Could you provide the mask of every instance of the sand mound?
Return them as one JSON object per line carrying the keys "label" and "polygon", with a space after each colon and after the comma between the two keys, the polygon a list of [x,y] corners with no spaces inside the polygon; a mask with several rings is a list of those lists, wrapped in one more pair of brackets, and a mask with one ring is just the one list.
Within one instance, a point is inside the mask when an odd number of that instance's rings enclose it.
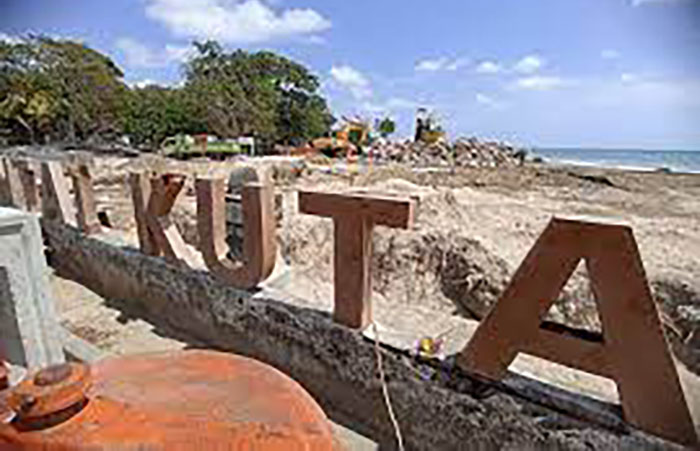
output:
{"label": "sand mound", "polygon": [[[442,311],[447,311],[473,318],[482,318],[497,299],[512,276],[512,268],[506,261],[486,248],[479,240],[459,233],[459,214],[452,191],[421,187],[402,180],[388,180],[372,187],[419,197],[414,230],[398,230],[377,226],[373,238],[372,278],[373,292],[379,294],[388,302],[400,305],[419,305]],[[319,283],[332,283],[333,229],[332,220],[305,215],[296,214],[286,219],[279,234],[280,246],[285,261],[318,279]],[[593,303],[581,300],[592,299],[585,275],[580,269],[550,311],[547,319],[590,330],[601,330]]]}

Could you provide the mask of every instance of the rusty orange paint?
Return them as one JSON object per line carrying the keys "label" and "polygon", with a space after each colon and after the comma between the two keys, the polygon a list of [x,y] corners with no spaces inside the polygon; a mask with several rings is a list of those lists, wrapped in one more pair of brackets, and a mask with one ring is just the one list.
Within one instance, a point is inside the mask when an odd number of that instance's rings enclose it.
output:
{"label": "rusty orange paint", "polygon": [[411,228],[413,223],[415,206],[413,200],[407,197],[379,195],[358,191],[342,193],[299,191],[299,212],[333,218],[334,224],[334,321],[352,328],[365,328],[372,322],[371,285],[372,237],[374,225],[380,225],[397,228]]}
{"label": "rusty orange paint", "polygon": [[289,377],[269,366],[248,358],[210,351],[180,351],[170,353],[129,356],[101,361],[92,367],[92,385],[87,391],[88,403],[71,417],[49,427],[25,428],[17,421],[0,426],[0,450],[13,445],[22,449],[63,450],[80,448],[99,449],[145,448],[182,450],[197,449],[331,450],[336,449],[329,423],[323,411],[303,388]]}
{"label": "rusty orange paint", "polygon": [[90,373],[90,369],[87,365],[79,363],[67,363],[52,366],[37,372],[34,376],[26,379],[12,389],[8,399],[8,405],[18,415],[18,419],[25,420],[40,418],[57,413],[85,400],[92,381]]}
{"label": "rusty orange paint", "polygon": [[[456,361],[462,368],[488,378],[499,379],[505,376],[507,369],[518,353],[524,352],[615,380],[626,421],[642,430],[697,449],[698,441],[692,419],[662,327],[632,229],[628,225],[575,218],[554,218],[549,223],[523,261],[501,297],[481,323]],[[585,261],[602,326],[602,334],[595,340],[580,338],[540,327],[545,316],[581,260]],[[649,396],[650,393],[662,393],[662,396]]]}
{"label": "rusty orange paint", "polygon": [[274,211],[274,188],[270,185],[248,183],[242,188],[243,225],[244,239],[244,261],[235,261],[225,256],[229,249],[226,241],[227,231],[226,227],[225,180],[221,178],[207,179],[202,178],[195,181],[197,200],[197,223],[199,235],[199,248],[207,266],[215,276],[237,288],[251,289],[270,276],[274,269],[276,257],[276,241]]}
{"label": "rusty orange paint", "polygon": [[4,363],[0,358],[0,390],[3,390],[7,388],[9,384],[9,380],[8,382],[9,377],[7,368],[6,368]]}

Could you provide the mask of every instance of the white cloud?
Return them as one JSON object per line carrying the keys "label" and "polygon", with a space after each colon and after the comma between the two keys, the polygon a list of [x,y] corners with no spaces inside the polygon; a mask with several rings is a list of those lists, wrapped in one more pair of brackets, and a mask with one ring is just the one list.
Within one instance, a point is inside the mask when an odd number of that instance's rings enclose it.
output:
{"label": "white cloud", "polygon": [[512,87],[516,89],[542,91],[550,90],[566,86],[571,83],[559,77],[551,76],[532,76],[530,77],[526,77],[516,80]]}
{"label": "white cloud", "polygon": [[330,71],[331,78],[342,87],[350,91],[351,94],[357,99],[361,99],[371,97],[372,93],[371,83],[368,78],[364,76],[361,72],[347,65],[343,65],[339,66],[333,66]]}
{"label": "white cloud", "polygon": [[635,7],[639,6],[655,4],[676,4],[689,2],[692,0],[631,0],[631,5]]}
{"label": "white cloud", "polygon": [[544,64],[543,59],[537,55],[528,55],[519,60],[514,66],[513,69],[517,72],[525,74],[531,74],[539,70]]}
{"label": "white cloud", "polygon": [[443,70],[448,71],[455,71],[467,65],[469,62],[469,58],[458,58],[452,59],[445,57],[440,57],[440,58],[420,60],[415,67],[416,71],[434,72]]}
{"label": "white cloud", "polygon": [[10,44],[16,44],[22,42],[21,38],[17,36],[9,35],[3,32],[0,32],[0,41],[2,41],[6,42]]}
{"label": "white cloud", "polygon": [[149,86],[155,86],[169,88],[179,88],[184,86],[185,80],[183,79],[176,81],[159,81],[147,78],[139,80],[126,80],[125,82],[129,87],[142,89]]}
{"label": "white cloud", "polygon": [[310,35],[307,39],[306,37],[306,42],[310,43],[311,44],[322,45],[327,43],[326,39],[318,35]]}
{"label": "white cloud", "polygon": [[491,61],[482,61],[476,68],[476,72],[484,74],[488,74],[497,73],[501,71],[501,67],[498,63]]}
{"label": "white cloud", "polygon": [[361,112],[365,115],[369,114],[370,115],[384,115],[389,113],[389,110],[386,105],[367,101],[362,103],[361,108]]}
{"label": "white cloud", "polygon": [[128,85],[133,88],[138,88],[142,89],[148,86],[157,85],[159,84],[155,81],[151,79],[144,79],[142,80],[127,82]]}
{"label": "white cloud", "polygon": [[428,59],[419,61],[415,67],[416,71],[438,71],[444,68],[448,63],[448,59],[443,57],[444,58],[432,59]]}
{"label": "white cloud", "polygon": [[620,81],[624,83],[633,83],[641,81],[642,77],[640,75],[632,73],[622,73],[620,76]]}
{"label": "white cloud", "polygon": [[193,49],[189,46],[182,46],[167,44],[165,47],[165,54],[168,60],[173,61],[184,61],[193,53]]}
{"label": "white cloud", "polygon": [[489,107],[493,108],[497,108],[501,106],[501,103],[489,96],[481,93],[476,93],[475,98],[477,103]]}
{"label": "white cloud", "polygon": [[617,59],[620,57],[620,53],[616,50],[612,49],[603,49],[600,54],[601,58],[610,60],[613,59]]}
{"label": "white cloud", "polygon": [[145,12],[148,17],[164,24],[170,31],[179,36],[187,37],[216,39],[228,43],[257,43],[287,37],[317,33],[329,29],[332,23],[312,8],[296,8],[276,11],[261,0],[150,0]]}
{"label": "white cloud", "polygon": [[127,66],[138,67],[160,67],[165,66],[173,62],[180,62],[185,60],[192,50],[189,46],[180,46],[168,44],[161,50],[157,51],[148,47],[140,42],[130,38],[121,38],[116,41],[115,46],[123,53]]}
{"label": "white cloud", "polygon": [[457,58],[445,67],[446,70],[451,71],[455,71],[469,64],[469,59],[467,58]]}
{"label": "white cloud", "polygon": [[419,103],[414,101],[402,98],[397,97],[393,97],[388,100],[386,105],[388,109],[398,110],[403,109],[415,109],[419,107]]}
{"label": "white cloud", "polygon": [[397,114],[402,110],[410,110],[417,109],[421,104],[408,99],[397,97],[391,97],[387,102],[377,102],[370,100],[366,100],[361,103],[360,108],[361,114],[378,116],[383,115],[388,115],[393,113]]}
{"label": "white cloud", "polygon": [[[700,108],[700,79],[669,79],[645,77],[629,73],[617,80],[601,80],[592,82],[588,86],[582,85],[582,89],[588,90],[578,97],[591,105],[602,107],[619,107],[633,111],[637,109],[652,109],[657,112],[663,110],[673,114],[678,113],[687,114],[686,109],[690,108],[695,109]],[[688,119],[692,116],[686,116]]]}

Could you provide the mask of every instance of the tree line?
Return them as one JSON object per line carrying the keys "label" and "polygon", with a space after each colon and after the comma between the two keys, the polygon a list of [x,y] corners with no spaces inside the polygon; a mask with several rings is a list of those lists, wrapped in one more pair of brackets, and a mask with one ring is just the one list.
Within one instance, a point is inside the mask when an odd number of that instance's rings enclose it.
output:
{"label": "tree line", "polygon": [[107,142],[126,135],[132,145],[155,149],[166,137],[181,133],[191,134],[208,133],[223,138],[254,135],[262,144],[302,142],[325,134],[334,120],[322,95],[317,77],[301,64],[269,51],[249,52],[241,50],[228,51],[215,41],[193,42],[195,54],[183,65],[184,83],[178,87],[151,86],[131,87],[124,82],[124,73],[112,59],[82,43],[43,36],[28,36],[18,41],[0,41],[0,135],[7,143],[59,143],[78,144],[92,141]]}

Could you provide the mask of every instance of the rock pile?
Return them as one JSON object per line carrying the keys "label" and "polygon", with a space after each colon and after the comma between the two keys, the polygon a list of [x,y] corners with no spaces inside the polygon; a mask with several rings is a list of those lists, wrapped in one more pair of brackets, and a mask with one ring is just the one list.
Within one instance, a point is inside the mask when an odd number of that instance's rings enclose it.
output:
{"label": "rock pile", "polygon": [[523,163],[526,153],[523,149],[519,149],[505,144],[494,142],[482,142],[474,138],[460,138],[454,144],[442,143],[428,144],[420,142],[388,143],[374,145],[370,150],[375,161],[381,163],[396,162],[418,167],[490,167],[517,166]]}

